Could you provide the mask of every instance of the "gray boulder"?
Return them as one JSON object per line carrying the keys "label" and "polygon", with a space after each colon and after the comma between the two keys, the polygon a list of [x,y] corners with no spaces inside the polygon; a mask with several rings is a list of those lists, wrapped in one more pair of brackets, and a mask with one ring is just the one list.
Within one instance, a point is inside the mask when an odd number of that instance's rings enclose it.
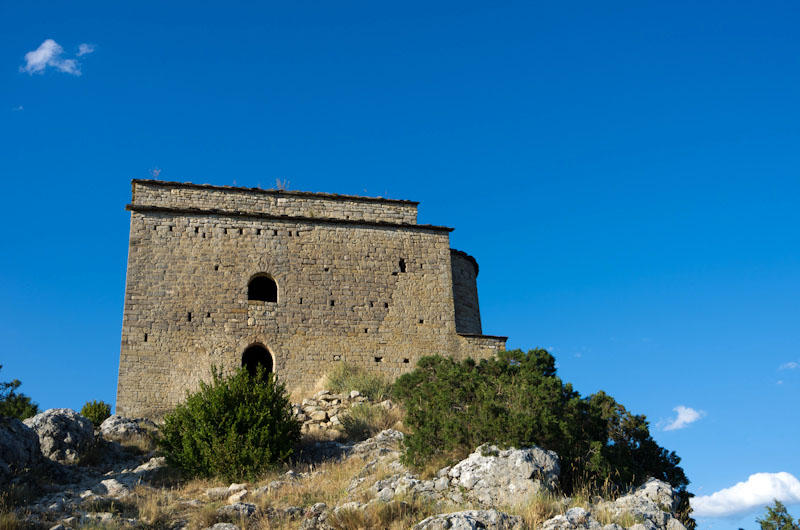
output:
{"label": "gray boulder", "polygon": [[676,511],[679,500],[670,484],[654,478],[650,478],[643,484],[630,493],[619,498],[615,501],[601,504],[604,509],[615,516],[619,516],[626,513],[641,521],[645,527],[666,528],[673,530],[679,530],[685,527],[670,515]]}
{"label": "gray boulder", "polygon": [[448,475],[452,480],[450,485],[460,487],[472,498],[484,505],[511,504],[524,502],[529,495],[543,489],[550,489],[557,484],[560,468],[558,454],[536,447],[500,450],[495,446],[484,444],[473,453],[450,469]]}
{"label": "gray boulder", "polygon": [[217,513],[222,516],[226,516],[235,518],[250,517],[256,514],[257,508],[254,504],[237,502],[237,503],[225,506],[219,508]]}
{"label": "gray boulder", "polygon": [[23,423],[34,430],[38,436],[42,454],[49,459],[62,464],[76,464],[91,449],[94,443],[94,430],[91,421],[70,409],[49,409],[30,418],[26,419]]}
{"label": "gray boulder", "polygon": [[596,520],[601,513],[604,519],[611,518],[618,521],[634,519],[637,523],[629,527],[630,530],[685,530],[684,526],[673,515],[679,499],[669,484],[662,481],[651,478],[641,486],[614,501],[606,501],[590,506],[589,510],[581,508],[572,508],[564,514],[556,516],[546,521],[542,526],[542,530],[621,530],[622,527],[614,522],[603,526]]}
{"label": "gray boulder", "polygon": [[35,467],[41,460],[41,453],[39,439],[35,431],[16,418],[0,417],[0,484],[5,483],[15,475]]}
{"label": "gray boulder", "polygon": [[353,445],[351,449],[351,454],[360,456],[365,459],[372,459],[388,457],[399,457],[401,446],[404,436],[402,432],[392,429],[386,429],[372,437]]}
{"label": "gray boulder", "polygon": [[580,507],[569,509],[565,514],[556,516],[546,521],[542,526],[542,530],[601,530],[602,525],[592,517],[590,512]]}
{"label": "gray boulder", "polygon": [[476,530],[480,529],[493,530],[517,530],[523,527],[522,517],[509,515],[493,509],[491,510],[472,510],[436,515],[427,518],[414,526],[412,530]]}
{"label": "gray boulder", "polygon": [[133,420],[117,415],[112,415],[102,422],[99,428],[100,435],[105,439],[111,441],[124,441],[134,436],[139,436],[144,434],[144,430]]}

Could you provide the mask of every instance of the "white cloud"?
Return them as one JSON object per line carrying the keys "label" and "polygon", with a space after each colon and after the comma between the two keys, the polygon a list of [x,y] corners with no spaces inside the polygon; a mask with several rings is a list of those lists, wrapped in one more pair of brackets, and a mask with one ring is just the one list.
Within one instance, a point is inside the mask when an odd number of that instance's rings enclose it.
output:
{"label": "white cloud", "polygon": [[681,429],[686,427],[690,424],[697,421],[705,415],[704,411],[697,410],[681,405],[673,409],[677,414],[676,418],[670,421],[663,428],[664,431],[669,431]]}
{"label": "white cloud", "polygon": [[790,362],[785,363],[779,367],[779,370],[791,370],[800,367],[799,363],[794,361],[790,361]]}
{"label": "white cloud", "polygon": [[37,49],[26,53],[25,56],[26,64],[20,67],[20,71],[28,73],[32,75],[35,73],[43,73],[48,66],[56,69],[62,72],[77,76],[81,75],[78,63],[75,59],[67,59],[62,57],[63,49],[59,44],[52,39],[46,39]]}
{"label": "white cloud", "polygon": [[740,482],[729,488],[725,488],[710,495],[694,497],[690,500],[694,517],[726,517],[746,512],[754,508],[763,506],[771,503],[776,499],[787,504],[800,503],[800,481],[787,471],[777,473],[757,473],[752,475],[744,482]]}
{"label": "white cloud", "polygon": [[79,57],[88,54],[93,53],[95,50],[95,46],[91,44],[85,43],[80,43],[77,55]]}
{"label": "white cloud", "polygon": [[12,111],[19,112],[24,110],[24,108],[22,105],[18,105],[13,107],[12,106]]}

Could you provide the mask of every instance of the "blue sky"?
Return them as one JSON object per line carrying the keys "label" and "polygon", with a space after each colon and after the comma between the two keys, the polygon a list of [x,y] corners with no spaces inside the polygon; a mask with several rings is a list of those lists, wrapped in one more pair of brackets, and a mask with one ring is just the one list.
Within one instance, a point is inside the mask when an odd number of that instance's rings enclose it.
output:
{"label": "blue sky", "polygon": [[277,178],[288,180],[292,189],[419,199],[421,222],[455,226],[451,245],[474,255],[480,263],[479,292],[485,333],[509,335],[509,347],[547,347],[557,356],[560,374],[585,395],[603,388],[635,412],[646,414],[659,443],[678,452],[698,497],[746,483],[717,495],[717,516],[700,518],[701,528],[752,528],[764,496],[781,495],[800,517],[800,412],[800,201],[800,31],[800,5],[794,2],[581,2],[569,3],[376,2],[208,3],[25,2],[0,3],[0,151],[4,204],[0,216],[5,235],[0,250],[0,330],[3,340],[0,379],[18,378],[41,407],[80,407],[87,399],[115,400],[129,218],[130,180],[160,169],[161,179],[271,187]]}

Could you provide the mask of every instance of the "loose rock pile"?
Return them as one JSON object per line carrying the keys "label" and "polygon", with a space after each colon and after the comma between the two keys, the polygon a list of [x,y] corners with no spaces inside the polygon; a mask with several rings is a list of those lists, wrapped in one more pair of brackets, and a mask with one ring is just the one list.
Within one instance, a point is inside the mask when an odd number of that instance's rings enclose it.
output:
{"label": "loose rock pile", "polygon": [[[324,390],[315,394],[313,398],[305,399],[299,404],[293,404],[293,414],[302,424],[302,434],[329,433],[341,425],[341,414],[354,405],[368,402],[367,398],[358,391],[354,390],[346,394],[337,394]],[[382,405],[391,408],[391,401],[382,402]]]}

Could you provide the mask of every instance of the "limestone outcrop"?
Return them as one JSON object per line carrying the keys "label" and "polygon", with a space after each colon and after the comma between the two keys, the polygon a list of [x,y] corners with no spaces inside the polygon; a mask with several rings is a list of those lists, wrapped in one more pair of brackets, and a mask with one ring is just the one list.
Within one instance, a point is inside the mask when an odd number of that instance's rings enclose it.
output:
{"label": "limestone outcrop", "polygon": [[[422,480],[401,466],[395,465],[399,472],[370,486],[370,493],[383,502],[406,496],[420,496],[429,501],[461,503],[470,502],[486,507],[507,504],[513,499],[524,499],[540,490],[550,490],[558,484],[559,457],[553,452],[536,447],[500,450],[496,446],[483,445],[465,459],[453,466],[441,469],[433,479]],[[397,431],[387,430],[360,444],[367,447],[372,446],[382,447],[382,451],[375,456],[378,458],[392,457],[396,464],[400,454],[400,444],[404,435]],[[352,490],[358,485],[352,485]]]}
{"label": "limestone outcrop", "polygon": [[620,497],[614,501],[607,501],[594,504],[588,509],[577,507],[550,519],[542,526],[543,530],[575,530],[580,529],[613,530],[625,528],[618,523],[601,524],[598,519],[615,520],[621,522],[634,522],[628,528],[635,530],[685,530],[684,526],[674,515],[679,500],[672,487],[668,483],[651,478],[630,493]]}
{"label": "limestone outcrop", "polygon": [[99,433],[105,439],[111,441],[123,441],[129,439],[134,436],[144,435],[144,431],[136,421],[117,415],[112,415],[102,422],[99,428]]}
{"label": "limestone outcrop", "polygon": [[468,491],[471,498],[483,505],[496,505],[506,502],[510,498],[524,498],[543,489],[548,490],[557,486],[560,469],[558,455],[552,451],[546,451],[537,447],[500,450],[495,446],[486,444],[479,447],[464,460],[452,467],[447,474],[450,479],[450,485]]}
{"label": "limestone outcrop", "polygon": [[94,443],[94,430],[91,421],[71,409],[62,408],[58,409],[49,409],[30,418],[24,420],[24,424],[34,430],[38,436],[41,452],[48,459],[63,464],[76,464],[92,447]]}
{"label": "limestone outcrop", "polygon": [[484,529],[507,530],[521,530],[523,526],[521,517],[506,514],[493,509],[491,510],[472,510],[435,515],[427,518],[414,526],[412,530],[475,530]]}
{"label": "limestone outcrop", "polygon": [[17,475],[38,465],[42,457],[40,449],[39,439],[35,431],[16,418],[0,417],[0,485],[4,484]]}

